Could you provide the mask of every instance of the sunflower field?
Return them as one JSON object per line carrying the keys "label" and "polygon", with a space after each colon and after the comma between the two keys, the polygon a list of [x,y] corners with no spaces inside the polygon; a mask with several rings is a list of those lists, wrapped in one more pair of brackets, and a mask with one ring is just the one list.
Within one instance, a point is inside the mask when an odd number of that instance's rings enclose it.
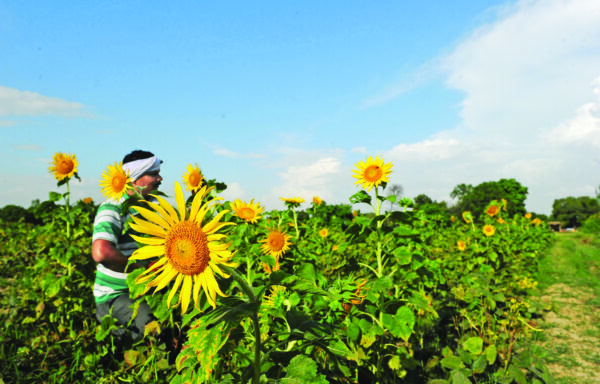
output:
{"label": "sunflower field", "polygon": [[[377,157],[358,162],[350,177],[360,189],[344,204],[330,205],[319,197],[281,197],[288,209],[266,212],[258,201],[223,201],[218,194],[226,187],[214,179],[206,180],[197,166],[189,165],[183,175],[184,188],[176,181],[173,202],[156,192],[153,200],[135,199],[130,207],[135,213],[128,225],[137,232],[138,250],[129,258],[132,269],[127,278],[135,313],[140,302],[147,301],[157,319],[145,326],[143,339],[136,341],[124,333],[109,314],[97,323],[93,293],[96,265],[91,256],[91,237],[98,204],[89,199],[73,202],[69,199],[70,184],[78,177],[76,156],[58,153],[50,169],[59,183],[47,200],[30,207],[36,220],[0,221],[0,322],[0,383],[432,383],[552,383],[552,378],[529,342],[543,307],[532,298],[538,262],[554,238],[546,224],[527,215],[507,216],[506,201],[491,201],[483,212],[464,212],[461,217],[425,213],[414,207],[411,200],[383,195],[393,166]],[[101,186],[109,199],[130,192],[131,179],[117,162],[105,172]]]}

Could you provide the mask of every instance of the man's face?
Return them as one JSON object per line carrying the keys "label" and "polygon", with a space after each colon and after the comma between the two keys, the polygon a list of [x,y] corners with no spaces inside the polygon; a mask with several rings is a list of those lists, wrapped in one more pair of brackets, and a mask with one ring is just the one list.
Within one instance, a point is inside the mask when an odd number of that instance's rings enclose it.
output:
{"label": "man's face", "polygon": [[147,197],[150,192],[157,189],[160,185],[163,179],[160,175],[160,171],[155,171],[151,172],[148,172],[133,182],[133,184],[138,191],[143,195],[141,196]]}

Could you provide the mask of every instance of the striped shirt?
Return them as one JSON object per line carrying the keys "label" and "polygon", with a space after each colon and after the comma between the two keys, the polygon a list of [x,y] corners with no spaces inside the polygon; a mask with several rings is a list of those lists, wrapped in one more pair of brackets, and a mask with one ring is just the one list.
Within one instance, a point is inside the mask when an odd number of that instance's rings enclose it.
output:
{"label": "striped shirt", "polygon": [[[100,239],[106,240],[116,245],[116,248],[125,256],[129,258],[138,247],[138,246],[131,236],[139,234],[129,227],[125,232],[124,227],[134,210],[131,208],[126,212],[122,212],[122,205],[130,196],[125,196],[117,202],[113,200],[107,200],[100,205],[97,211],[94,223],[92,241]],[[96,303],[103,303],[118,296],[129,292],[126,280],[128,274],[113,271],[98,262],[97,266],[95,282],[93,290]]]}

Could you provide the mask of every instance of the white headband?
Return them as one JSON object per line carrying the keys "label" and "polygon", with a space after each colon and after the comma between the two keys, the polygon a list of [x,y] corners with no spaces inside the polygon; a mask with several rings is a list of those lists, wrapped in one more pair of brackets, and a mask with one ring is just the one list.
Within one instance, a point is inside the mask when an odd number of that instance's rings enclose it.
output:
{"label": "white headband", "polygon": [[138,179],[146,173],[160,170],[160,164],[163,162],[158,157],[154,156],[152,157],[133,161],[123,164],[123,168],[125,171],[129,171],[129,177],[134,181]]}

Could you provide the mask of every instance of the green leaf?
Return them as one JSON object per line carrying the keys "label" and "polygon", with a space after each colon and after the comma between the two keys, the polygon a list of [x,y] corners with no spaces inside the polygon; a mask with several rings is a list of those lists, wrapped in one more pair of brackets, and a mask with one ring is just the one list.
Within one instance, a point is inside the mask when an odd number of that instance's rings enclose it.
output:
{"label": "green leaf", "polygon": [[396,264],[399,265],[406,265],[410,263],[412,258],[412,253],[408,247],[406,246],[402,246],[397,248],[391,253],[394,255]]}
{"label": "green leaf", "polygon": [[371,204],[372,198],[371,200],[371,196],[366,192],[367,191],[361,190],[350,197],[349,200],[352,204],[364,203]]}
{"label": "green leaf", "polygon": [[405,306],[398,309],[397,313],[394,315],[383,313],[382,318],[384,327],[388,329],[394,336],[402,338],[404,341],[408,341],[409,338],[413,331],[414,326],[416,319],[414,313],[407,307]]}
{"label": "green leaf", "polygon": [[441,362],[442,367],[449,369],[456,369],[463,368],[464,366],[462,359],[458,356],[452,355],[453,356],[449,356],[442,359]]}
{"label": "green leaf", "polygon": [[497,350],[495,345],[489,345],[485,350],[485,355],[488,362],[488,364],[492,365],[495,362],[497,354]]}
{"label": "green leaf", "polygon": [[483,340],[479,337],[470,337],[470,338],[466,340],[463,344],[463,348],[469,352],[477,355],[481,353],[483,349]]}
{"label": "green leaf", "polygon": [[55,192],[51,191],[50,193],[49,191],[49,201],[60,201],[58,200],[62,199],[62,194]]}
{"label": "green leaf", "polygon": [[323,384],[327,384],[328,382],[325,376],[317,372],[317,363],[310,358],[304,355],[298,355],[291,360],[290,363],[286,369],[286,376],[279,381],[284,384],[303,384],[308,383]]}
{"label": "green leaf", "polygon": [[457,369],[452,372],[451,377],[451,383],[454,384],[471,384],[471,382],[468,378],[464,373]]}
{"label": "green leaf", "polygon": [[487,366],[487,362],[485,354],[482,354],[473,362],[472,369],[474,373],[479,374],[483,373],[485,370]]}
{"label": "green leaf", "polygon": [[191,345],[196,355],[196,357],[200,363],[197,372],[202,380],[202,382],[207,382],[210,378],[212,372],[220,360],[217,355],[222,346],[227,342],[231,328],[227,322],[221,322],[207,330],[208,323],[204,321],[204,318],[200,318],[197,322],[193,324],[188,332],[188,341],[187,345]]}

